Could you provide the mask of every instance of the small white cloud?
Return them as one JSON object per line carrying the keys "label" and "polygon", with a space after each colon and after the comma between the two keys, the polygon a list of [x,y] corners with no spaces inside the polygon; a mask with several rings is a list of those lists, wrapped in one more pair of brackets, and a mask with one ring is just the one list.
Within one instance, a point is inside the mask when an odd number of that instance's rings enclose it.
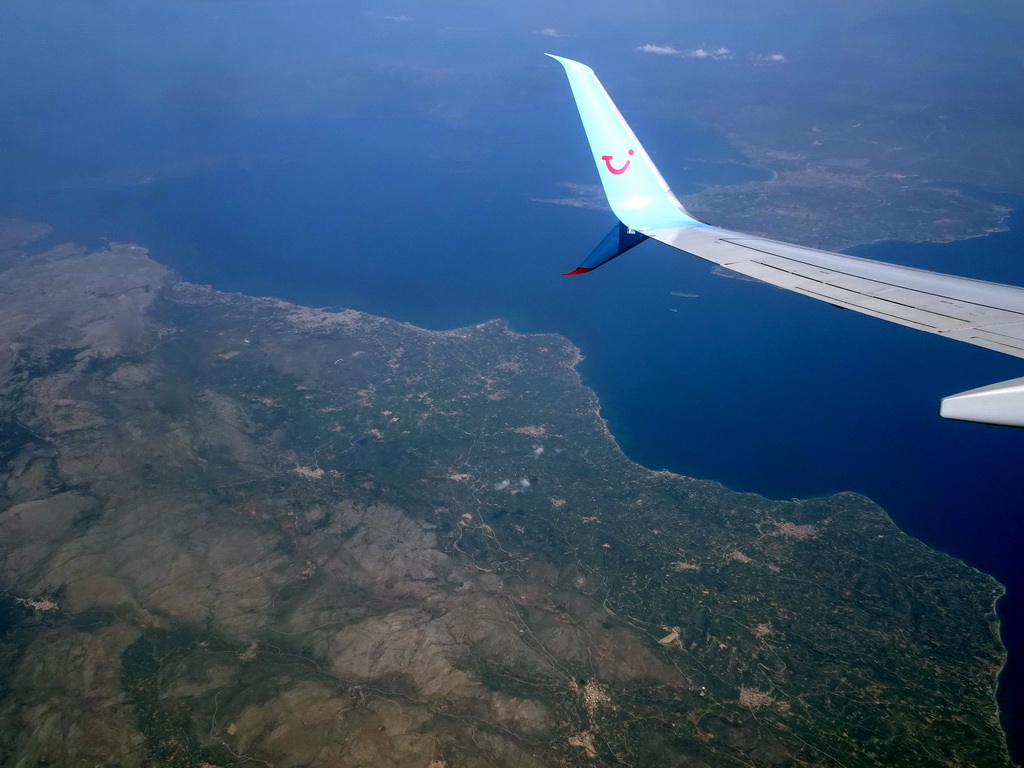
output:
{"label": "small white cloud", "polygon": [[672,56],[683,55],[684,52],[670,45],[665,45],[646,44],[638,46],[637,50],[643,52],[658,55]]}
{"label": "small white cloud", "polygon": [[494,490],[499,491],[503,490],[509,487],[511,484],[509,480],[502,480],[502,481],[494,485]]}
{"label": "small white cloud", "polygon": [[406,15],[386,15],[382,17],[385,20],[397,22],[409,22],[414,21],[414,17]]}
{"label": "small white cloud", "polygon": [[702,46],[690,49],[680,49],[670,45],[645,44],[638,47],[637,50],[646,53],[664,56],[674,56],[683,58],[721,60],[734,58],[733,54],[728,48],[718,47]]}
{"label": "small white cloud", "polygon": [[521,486],[524,490],[532,486],[529,480],[525,478],[524,478],[519,481],[520,488]]}
{"label": "small white cloud", "polygon": [[572,35],[560,32],[556,29],[552,28],[548,28],[534,32],[534,34],[558,39],[570,38]]}
{"label": "small white cloud", "polygon": [[750,60],[760,63],[772,64],[779,63],[784,63],[788,61],[787,57],[780,53],[773,53],[771,54],[755,54],[750,56]]}
{"label": "small white cloud", "polygon": [[545,450],[544,446],[540,445],[534,445],[532,452],[534,457],[539,458],[543,454]]}
{"label": "small white cloud", "polygon": [[684,51],[681,55],[687,58],[720,60],[733,58],[732,52],[728,49],[724,47],[713,48],[707,47],[700,47]]}

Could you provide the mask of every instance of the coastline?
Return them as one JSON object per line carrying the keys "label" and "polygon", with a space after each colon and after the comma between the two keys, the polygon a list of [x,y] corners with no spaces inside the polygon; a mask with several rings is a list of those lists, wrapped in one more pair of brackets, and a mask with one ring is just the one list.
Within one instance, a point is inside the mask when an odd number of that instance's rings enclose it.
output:
{"label": "coastline", "polygon": [[[625,451],[627,456],[632,459],[631,453],[628,446],[623,446],[623,435],[618,426],[612,427],[615,420],[614,414],[608,414],[604,397],[598,399],[595,393],[595,413],[603,427],[603,431],[607,433],[608,437],[620,452]],[[596,392],[601,390],[600,382],[594,382],[589,375],[585,377],[578,369],[580,365],[584,361],[580,345],[575,342],[571,342],[573,347],[577,350],[577,359],[571,364],[575,372],[579,379],[587,389]],[[935,547],[934,543],[929,543],[930,546],[959,561],[969,565],[973,569],[988,574],[985,570],[979,569],[965,558],[954,555],[950,555],[947,549],[942,547]],[[995,616],[1001,631],[1002,623],[1000,620],[998,609],[1000,604],[1000,598],[996,597],[993,601],[993,608],[995,611]],[[588,364],[592,363],[600,367],[601,361],[592,355],[587,358]],[[1008,664],[1012,664],[1013,660],[1004,655],[1002,667],[1004,670]],[[682,477],[694,477],[692,473],[688,474],[684,472],[673,472],[673,474]],[[429,334],[443,334],[449,331],[433,331],[422,329]],[[1000,635],[1000,642],[1005,652],[1007,648],[1006,643],[1003,642]],[[891,513],[886,505],[885,510],[890,519],[893,520]],[[993,696],[998,696],[998,690],[993,690]],[[570,338],[564,333],[558,334],[565,338]],[[712,480],[708,482],[722,484],[717,480]],[[641,461],[640,464],[644,466],[648,466],[646,462]],[[901,524],[900,530],[907,531]],[[767,498],[773,498],[772,494],[768,494]],[[655,473],[660,470],[647,470]],[[699,302],[692,302],[696,307]],[[870,493],[864,498],[871,498]],[[745,485],[750,485],[740,483],[741,488]],[[457,327],[451,330],[457,332]],[[722,487],[729,487],[728,483]],[[784,494],[783,496],[777,498],[785,498]],[[508,322],[504,321],[507,327]],[[630,440],[626,440],[627,445]],[[918,535],[914,538],[920,538]]]}
{"label": "coastline", "polygon": [[591,412],[603,436],[625,460],[631,462],[653,478],[679,480],[718,487],[737,495],[783,503],[788,502],[797,504],[824,501],[843,496],[853,497],[875,508],[898,533],[986,579],[995,589],[986,618],[989,622],[1002,650],[1001,663],[988,689],[997,714],[996,726],[1003,735],[1005,757],[1011,761],[1011,751],[1006,742],[1008,735],[999,719],[1003,714],[998,697],[1000,678],[1009,661],[1009,649],[1002,640],[999,604],[1006,597],[1007,587],[993,575],[948,551],[929,544],[902,528],[890,512],[867,495],[853,491],[837,490],[813,496],[786,495],[778,497],[769,496],[754,490],[741,490],[732,488],[713,478],[701,478],[667,469],[655,469],[631,458],[625,451],[602,410],[602,404],[595,387],[588,383],[579,366],[587,359],[581,348],[565,335],[553,332],[521,332],[514,330],[506,319],[498,317],[471,325],[437,330],[427,329],[405,321],[397,321],[368,312],[342,309],[316,309],[273,296],[252,296],[247,294],[231,293],[240,299],[273,304],[280,308],[293,307],[295,311],[319,312],[327,316],[326,325],[332,325],[329,316],[353,312],[368,320],[399,323],[410,331],[439,339],[467,339],[471,334],[494,326],[512,337],[533,338],[554,338],[563,343],[569,358],[561,364],[572,372],[580,388],[591,396],[593,407]]}

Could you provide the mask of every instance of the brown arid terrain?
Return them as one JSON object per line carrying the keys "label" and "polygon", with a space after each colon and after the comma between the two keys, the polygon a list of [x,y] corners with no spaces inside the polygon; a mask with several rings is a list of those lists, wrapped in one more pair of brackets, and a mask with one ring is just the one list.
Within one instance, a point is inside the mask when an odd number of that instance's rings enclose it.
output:
{"label": "brown arid terrain", "polygon": [[563,337],[516,335],[499,321],[438,333],[352,311],[332,313],[183,283],[136,245],[33,247],[47,228],[8,221],[0,240],[0,764],[7,766],[239,766],[381,768],[596,766],[716,768],[723,766],[1009,766],[992,691],[1003,660],[993,605],[1002,590],[993,580],[901,533],[878,506],[854,494],[783,503],[635,465],[621,454],[575,370],[580,353]]}

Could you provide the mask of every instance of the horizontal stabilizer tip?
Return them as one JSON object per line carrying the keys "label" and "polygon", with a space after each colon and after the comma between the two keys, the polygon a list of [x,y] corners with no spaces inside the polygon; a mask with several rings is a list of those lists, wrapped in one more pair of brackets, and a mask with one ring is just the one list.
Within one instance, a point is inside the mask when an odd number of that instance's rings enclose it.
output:
{"label": "horizontal stabilizer tip", "polygon": [[943,418],[1002,426],[1024,427],[1024,377],[997,383],[946,397],[941,402],[940,414]]}
{"label": "horizontal stabilizer tip", "polygon": [[562,273],[563,276],[569,276],[587,273],[588,272],[593,271],[592,269],[583,267],[579,267],[571,272]]}

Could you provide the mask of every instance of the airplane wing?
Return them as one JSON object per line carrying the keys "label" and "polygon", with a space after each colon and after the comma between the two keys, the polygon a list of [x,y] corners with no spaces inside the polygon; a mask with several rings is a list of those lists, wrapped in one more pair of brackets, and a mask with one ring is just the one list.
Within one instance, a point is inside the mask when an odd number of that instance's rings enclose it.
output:
{"label": "airplane wing", "polygon": [[[620,222],[573,274],[587,273],[650,237],[743,275],[841,307],[1024,359],[1024,288],[981,281],[818,250],[715,227],[695,218],[679,203],[592,70],[579,62],[551,55],[565,68],[608,201]],[[946,418],[1024,428],[1024,377],[995,384],[944,398],[939,413]]]}

